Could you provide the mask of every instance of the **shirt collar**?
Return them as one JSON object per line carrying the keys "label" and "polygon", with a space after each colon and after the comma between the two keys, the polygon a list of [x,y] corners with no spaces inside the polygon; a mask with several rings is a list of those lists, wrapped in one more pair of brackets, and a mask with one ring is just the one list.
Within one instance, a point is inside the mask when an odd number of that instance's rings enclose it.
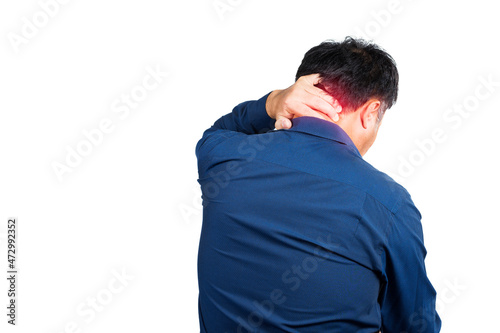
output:
{"label": "shirt collar", "polygon": [[313,117],[303,116],[292,120],[293,127],[287,131],[294,131],[308,134],[316,136],[321,137],[341,143],[346,145],[352,149],[357,155],[361,156],[357,148],[351,139],[345,131],[338,125],[328,121],[321,119]]}

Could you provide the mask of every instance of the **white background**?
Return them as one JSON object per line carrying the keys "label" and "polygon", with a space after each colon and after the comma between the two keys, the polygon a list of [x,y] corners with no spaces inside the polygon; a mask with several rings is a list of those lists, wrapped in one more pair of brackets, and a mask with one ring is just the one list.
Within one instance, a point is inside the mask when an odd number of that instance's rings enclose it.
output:
{"label": "white background", "polygon": [[[5,232],[8,217],[15,216],[19,219],[19,263],[18,326],[6,325],[7,285],[4,277],[0,282],[1,332],[198,332],[196,259],[201,220],[194,148],[204,129],[243,100],[258,99],[271,90],[290,86],[305,51],[325,40],[365,34],[386,49],[397,61],[401,77],[399,102],[387,113],[377,141],[365,158],[381,170],[391,174],[408,189],[423,216],[428,274],[437,291],[444,332],[490,332],[498,329],[499,298],[498,242],[498,161],[500,86],[493,87],[487,98],[475,99],[476,90],[487,93],[479,78],[500,82],[498,34],[500,26],[494,2],[483,0],[467,2],[419,0],[381,1],[277,1],[223,0],[231,9],[219,14],[212,0],[179,1],[137,0],[72,0],[58,6],[45,23],[40,2],[33,0],[1,2],[0,83],[0,213],[0,267],[6,272]],[[96,130],[103,119],[110,119],[115,126],[70,173],[64,173],[60,182],[53,168],[53,162],[65,163],[69,147],[74,149],[86,139],[82,131]],[[122,95],[138,89],[148,74],[146,67],[170,73],[124,120],[114,110]],[[472,111],[451,122],[447,109],[467,103]],[[438,128],[447,140],[430,145],[428,141]],[[113,276],[124,271],[131,279],[121,285]],[[35,20],[40,27],[30,35],[25,25]],[[411,173],[401,165],[403,159],[415,162]],[[415,141],[428,142],[422,152]],[[98,312],[88,304],[96,297]]]}

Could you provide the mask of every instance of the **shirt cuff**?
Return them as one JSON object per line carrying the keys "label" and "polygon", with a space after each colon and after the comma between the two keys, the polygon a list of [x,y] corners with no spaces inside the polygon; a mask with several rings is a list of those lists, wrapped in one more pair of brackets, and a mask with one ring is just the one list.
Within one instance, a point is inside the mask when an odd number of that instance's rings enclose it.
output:
{"label": "shirt cuff", "polygon": [[266,105],[267,99],[271,93],[270,92],[258,100],[255,106],[255,110],[249,116],[254,127],[260,132],[264,130],[273,130],[275,127],[275,123],[276,121],[269,116],[266,109]]}

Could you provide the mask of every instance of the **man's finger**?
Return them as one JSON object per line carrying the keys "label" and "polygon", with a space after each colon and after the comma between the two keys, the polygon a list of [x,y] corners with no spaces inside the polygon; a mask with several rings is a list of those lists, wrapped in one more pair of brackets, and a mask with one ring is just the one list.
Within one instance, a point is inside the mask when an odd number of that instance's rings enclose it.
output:
{"label": "man's finger", "polygon": [[322,119],[327,120],[331,119],[328,115],[305,104],[296,107],[297,111],[293,114],[297,117],[308,116]]}
{"label": "man's finger", "polygon": [[311,75],[304,76],[303,79],[311,85],[315,86],[316,85],[321,82],[321,75],[319,74],[309,74]]}
{"label": "man's finger", "polygon": [[276,121],[275,125],[276,129],[280,130],[281,129],[289,129],[292,127],[292,123],[291,120],[285,117],[279,117]]}
{"label": "man's finger", "polygon": [[[340,113],[342,110],[342,108],[337,100],[323,89],[316,86],[321,80],[320,74],[311,74],[311,75],[304,77],[312,81],[306,81],[310,85],[303,87],[304,91],[310,94],[318,97],[324,100],[333,106],[336,113]],[[328,109],[328,107],[324,110]],[[329,114],[331,113],[326,113]]]}
{"label": "man's finger", "polygon": [[325,114],[331,118],[333,119],[334,117],[338,115],[338,110],[333,105],[326,101],[324,99],[317,96],[314,96],[307,101],[306,100],[306,105],[310,107],[312,109],[320,112]]}
{"label": "man's finger", "polygon": [[328,93],[323,89],[316,86],[309,88],[309,93],[313,94],[325,100],[331,104],[333,105],[334,104],[336,100],[333,96]]}

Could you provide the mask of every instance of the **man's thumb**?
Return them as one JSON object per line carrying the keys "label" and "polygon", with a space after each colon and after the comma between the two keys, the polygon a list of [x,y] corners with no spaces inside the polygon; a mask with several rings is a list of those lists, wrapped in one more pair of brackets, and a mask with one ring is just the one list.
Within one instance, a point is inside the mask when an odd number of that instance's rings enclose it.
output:
{"label": "man's thumb", "polygon": [[277,130],[282,129],[290,129],[292,126],[292,122],[287,118],[281,117],[283,118],[278,118],[275,125]]}

